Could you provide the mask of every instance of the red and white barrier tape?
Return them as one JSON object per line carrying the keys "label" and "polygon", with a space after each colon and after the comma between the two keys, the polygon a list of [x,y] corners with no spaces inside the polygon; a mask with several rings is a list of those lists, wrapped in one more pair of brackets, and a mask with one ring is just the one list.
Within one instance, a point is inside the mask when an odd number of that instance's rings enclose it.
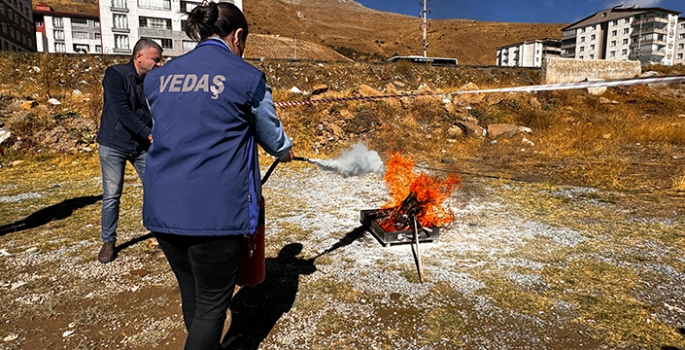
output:
{"label": "red and white barrier tape", "polygon": [[593,81],[573,83],[538,85],[478,90],[460,91],[445,94],[429,93],[398,94],[388,95],[368,96],[333,98],[325,98],[312,100],[283,101],[274,103],[276,107],[285,107],[316,104],[355,101],[368,101],[392,98],[399,98],[423,96],[440,96],[464,94],[507,92],[528,92],[541,91],[564,90],[605,87],[610,87],[634,85],[647,84],[662,84],[675,83],[685,81],[685,75],[673,75],[675,76],[652,77],[636,78],[605,81]]}

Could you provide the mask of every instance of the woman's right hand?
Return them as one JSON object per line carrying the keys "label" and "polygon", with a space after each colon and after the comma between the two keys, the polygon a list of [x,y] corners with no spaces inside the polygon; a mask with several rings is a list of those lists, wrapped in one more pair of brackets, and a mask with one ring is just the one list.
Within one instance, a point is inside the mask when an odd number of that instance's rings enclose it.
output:
{"label": "woman's right hand", "polygon": [[280,158],[278,159],[282,162],[289,162],[293,160],[295,156],[293,151],[291,148],[289,152],[287,155],[283,156]]}

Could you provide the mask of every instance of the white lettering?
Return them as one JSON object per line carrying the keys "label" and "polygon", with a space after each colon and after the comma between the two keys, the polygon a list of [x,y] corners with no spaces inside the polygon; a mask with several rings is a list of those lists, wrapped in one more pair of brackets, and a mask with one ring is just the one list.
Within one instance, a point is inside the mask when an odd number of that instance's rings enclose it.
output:
{"label": "white lettering", "polygon": [[160,93],[164,92],[172,77],[173,76],[166,76],[168,77],[162,76],[160,76]]}
{"label": "white lettering", "polygon": [[180,85],[184,76],[184,74],[174,74],[172,80],[168,90],[170,92],[181,92],[179,84]]}
{"label": "white lettering", "polygon": [[193,90],[197,81],[197,76],[194,74],[188,74],[185,79],[184,82],[182,89],[182,92],[186,92],[191,91]]}
{"label": "white lettering", "polygon": [[203,74],[200,79],[195,86],[194,92],[195,91],[196,92],[200,90],[202,90],[205,92],[209,92],[209,75],[207,74]]}
{"label": "white lettering", "polygon": [[224,84],[222,83],[227,79],[223,76],[221,75],[218,75],[214,76],[212,81],[214,85],[211,88],[212,95],[212,99],[218,99],[219,95],[223,92],[224,88]]}

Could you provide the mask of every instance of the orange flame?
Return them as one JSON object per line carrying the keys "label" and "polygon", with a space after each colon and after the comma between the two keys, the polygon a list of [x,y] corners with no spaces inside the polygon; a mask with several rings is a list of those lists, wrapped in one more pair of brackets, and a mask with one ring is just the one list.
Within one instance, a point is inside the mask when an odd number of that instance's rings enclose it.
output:
{"label": "orange flame", "polygon": [[[412,193],[420,205],[420,211],[415,217],[422,227],[436,227],[454,221],[454,215],[452,211],[441,204],[451,195],[455,187],[461,188],[461,177],[456,174],[449,174],[446,179],[440,179],[422,172],[413,174],[414,162],[410,156],[404,157],[400,152],[390,153],[386,166],[387,170],[384,178],[390,192],[391,199],[383,205],[382,209],[392,208],[402,211],[401,204]],[[387,222],[382,225],[383,230],[392,231],[393,222]]]}

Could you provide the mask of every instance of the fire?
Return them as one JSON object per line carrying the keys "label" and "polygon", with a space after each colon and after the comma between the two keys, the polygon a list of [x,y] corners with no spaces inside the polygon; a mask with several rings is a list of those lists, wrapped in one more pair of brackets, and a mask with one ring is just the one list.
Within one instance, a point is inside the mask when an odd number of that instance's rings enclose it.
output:
{"label": "fire", "polygon": [[418,173],[413,173],[414,162],[409,156],[405,157],[399,152],[389,154],[389,160],[386,165],[387,169],[384,179],[389,188],[391,199],[383,205],[382,209],[392,208],[391,214],[380,221],[379,226],[386,231],[405,230],[410,229],[413,224],[410,217],[414,216],[422,227],[436,227],[454,221],[454,214],[449,208],[445,208],[442,204],[452,193],[455,187],[461,188],[461,178],[456,174],[449,174],[446,179],[440,179],[422,172]]}

